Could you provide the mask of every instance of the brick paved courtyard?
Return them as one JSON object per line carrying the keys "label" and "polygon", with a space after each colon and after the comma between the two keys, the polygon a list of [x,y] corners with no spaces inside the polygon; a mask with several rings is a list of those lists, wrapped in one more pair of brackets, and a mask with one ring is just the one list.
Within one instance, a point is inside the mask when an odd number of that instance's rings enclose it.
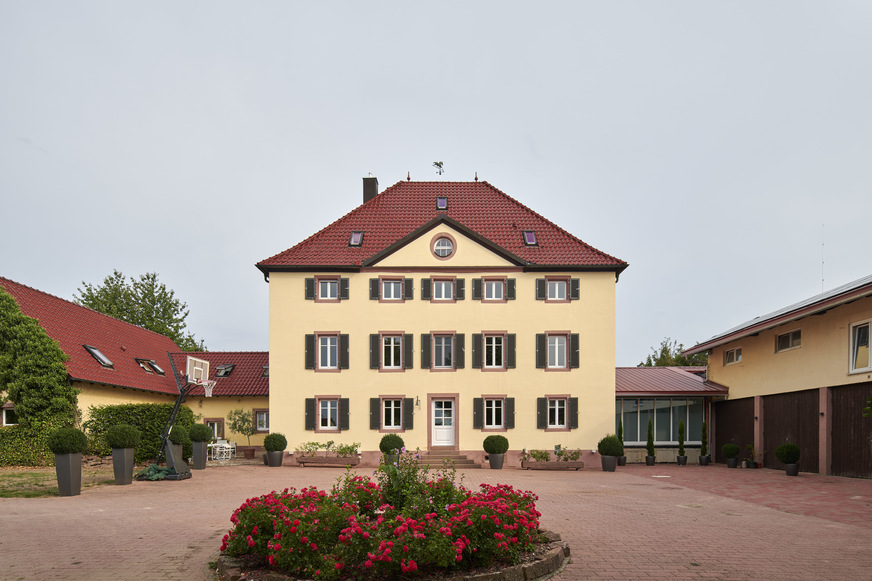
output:
{"label": "brick paved courtyard", "polygon": [[[472,487],[481,482],[506,483],[538,493],[543,526],[560,533],[572,548],[572,562],[557,579],[872,579],[872,481],[802,474],[793,479],[776,470],[729,470],[720,465],[706,467],[666,465],[650,466],[630,465],[610,474],[593,468],[570,472],[472,470],[465,473],[465,485]],[[85,490],[78,498],[0,499],[0,579],[155,579],[208,580],[207,563],[214,559],[233,510],[247,498],[278,489],[314,485],[328,489],[342,471],[335,469],[245,465],[208,468],[181,482],[135,482],[130,486],[105,486]]]}

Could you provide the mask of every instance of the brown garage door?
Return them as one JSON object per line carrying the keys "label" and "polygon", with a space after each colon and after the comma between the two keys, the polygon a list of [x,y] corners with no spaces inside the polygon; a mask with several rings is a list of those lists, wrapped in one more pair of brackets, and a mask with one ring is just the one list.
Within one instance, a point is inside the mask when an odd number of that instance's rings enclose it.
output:
{"label": "brown garage door", "polygon": [[868,397],[872,397],[872,382],[842,386],[832,388],[832,474],[838,476],[865,478],[872,478],[872,417],[863,417],[862,412]]}
{"label": "brown garage door", "polygon": [[722,453],[721,449],[724,444],[731,443],[737,444],[740,449],[739,459],[745,458],[745,448],[747,444],[753,443],[754,401],[753,397],[743,399],[723,401],[714,403],[713,408],[713,413],[715,417],[715,432],[712,452],[716,462],[725,463],[726,461]]}
{"label": "brown garage door", "polygon": [[771,468],[784,468],[775,456],[775,449],[782,444],[789,442],[799,446],[801,451],[799,466],[800,472],[819,472],[819,390],[815,389],[767,396],[763,397],[764,431],[764,466]]}

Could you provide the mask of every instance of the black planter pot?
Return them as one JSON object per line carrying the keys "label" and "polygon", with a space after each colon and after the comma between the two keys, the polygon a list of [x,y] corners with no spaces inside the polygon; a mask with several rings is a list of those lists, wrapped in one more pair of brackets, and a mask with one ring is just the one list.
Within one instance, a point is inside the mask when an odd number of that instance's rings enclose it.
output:
{"label": "black planter pot", "polygon": [[798,476],[799,470],[798,464],[794,463],[785,465],[786,475],[789,476]]}
{"label": "black planter pot", "polygon": [[709,456],[699,456],[698,462],[699,461],[699,466],[707,466],[711,461],[711,457]]}
{"label": "black planter pot", "polygon": [[653,466],[655,463],[656,456],[645,456],[646,465],[651,466]]}
{"label": "black planter pot", "polygon": [[727,461],[727,467],[730,468],[737,468],[738,464],[738,458],[733,457],[735,458],[728,458]]}
{"label": "black planter pot", "polygon": [[172,444],[171,442],[167,442],[166,451],[166,467],[173,469],[176,473],[181,474],[189,473],[191,471],[189,467],[182,457],[183,453],[183,444]]}
{"label": "black planter pot", "polygon": [[266,453],[269,467],[278,467],[282,466],[284,451],[267,451]]}
{"label": "black planter pot", "polygon": [[82,453],[76,453],[72,454],[55,454],[56,471],[58,483],[59,496],[74,496],[79,495],[81,491],[82,469]]}
{"label": "black planter pot", "polygon": [[747,461],[747,468],[752,469],[756,469],[757,467],[757,462]]}
{"label": "black planter pot", "polygon": [[489,465],[491,469],[502,469],[504,461],[505,454],[488,454],[488,459]]}
{"label": "black planter pot", "polygon": [[621,456],[617,457],[617,465],[620,466],[624,466],[626,465],[627,457],[625,456]]}
{"label": "black planter pot", "polygon": [[619,457],[613,456],[601,455],[602,471],[615,472],[618,460]]}
{"label": "black planter pot", "polygon": [[206,468],[206,464],[208,447],[208,442],[193,442],[192,444],[193,448],[191,469],[202,470]]}
{"label": "black planter pot", "polygon": [[134,448],[129,448],[117,449],[113,448],[112,452],[113,468],[116,485],[128,485],[132,483],[134,460]]}
{"label": "black planter pot", "polygon": [[685,466],[687,462],[687,456],[677,456],[677,462],[679,466]]}

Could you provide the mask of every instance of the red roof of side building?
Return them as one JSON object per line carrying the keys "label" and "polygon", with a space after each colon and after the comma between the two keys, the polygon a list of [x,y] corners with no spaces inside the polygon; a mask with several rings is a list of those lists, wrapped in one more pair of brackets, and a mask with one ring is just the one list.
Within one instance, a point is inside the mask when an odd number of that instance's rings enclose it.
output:
{"label": "red roof of side building", "polygon": [[[416,182],[402,181],[393,185],[333,223],[295,246],[257,264],[262,271],[303,269],[310,270],[320,267],[364,267],[442,222],[446,222],[475,238],[499,254],[521,266],[559,267],[577,269],[622,271],[629,264],[592,247],[525,206],[487,182]],[[362,245],[354,248],[348,244],[353,231],[364,231]],[[538,244],[534,246],[524,245],[523,232],[528,230],[535,232]],[[437,210],[437,197],[447,197],[447,209]]]}
{"label": "red roof of side building", "polygon": [[[187,356],[209,361],[209,379],[216,381],[212,396],[269,396],[269,377],[264,375],[264,367],[269,365],[269,352],[182,352],[171,354],[178,372],[184,374],[187,368]],[[233,368],[226,377],[218,377],[219,366],[228,366],[233,364]],[[191,392],[191,396],[204,396],[204,391],[202,387],[197,387]]]}
{"label": "red roof of side building", "polygon": [[[69,358],[66,363],[67,373],[75,380],[118,386],[133,389],[177,395],[178,389],[173,376],[168,353],[179,351],[179,347],[167,337],[1,277],[0,286],[14,298],[24,314],[37,320],[50,337],[56,340]],[[84,344],[97,348],[112,362],[112,367],[104,367],[85,349]],[[165,374],[144,370],[137,359],[154,361]]]}
{"label": "red roof of side building", "polygon": [[617,367],[616,372],[616,396],[665,396],[669,395],[682,396],[702,396],[727,395],[729,391],[727,387],[704,379],[687,368],[692,370],[697,368],[663,367]]}

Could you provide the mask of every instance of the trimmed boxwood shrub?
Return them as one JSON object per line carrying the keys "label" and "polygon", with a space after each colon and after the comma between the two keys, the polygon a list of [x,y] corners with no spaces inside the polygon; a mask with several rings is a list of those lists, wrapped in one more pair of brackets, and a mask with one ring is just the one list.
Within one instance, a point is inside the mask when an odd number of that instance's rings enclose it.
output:
{"label": "trimmed boxwood shrub", "polygon": [[271,433],[265,436],[263,445],[265,450],[268,452],[283,451],[287,448],[288,443],[286,437],[282,434],[277,432],[275,433]]}
{"label": "trimmed boxwood shrub", "polygon": [[380,451],[384,454],[391,454],[405,447],[404,445],[404,441],[399,435],[393,434],[387,434],[382,437],[379,446]]}
{"label": "trimmed boxwood shrub", "polygon": [[208,426],[204,424],[194,424],[189,431],[189,435],[192,442],[209,442],[214,436],[212,429]]}
{"label": "trimmed boxwood shrub", "polygon": [[189,435],[187,429],[183,426],[178,425],[174,425],[171,430],[168,437],[171,442],[176,445],[180,444],[184,444],[185,442],[190,440]]}
{"label": "trimmed boxwood shrub", "polygon": [[74,428],[59,428],[50,433],[48,439],[48,444],[51,451],[55,454],[64,454],[81,453],[87,450],[88,444],[87,436],[81,430]]}
{"label": "trimmed boxwood shrub", "polygon": [[505,454],[509,448],[509,443],[507,438],[501,435],[489,435],[484,439],[483,444],[484,451],[489,454]]}
{"label": "trimmed boxwood shrub", "polygon": [[115,449],[124,449],[135,448],[139,443],[141,439],[141,432],[135,427],[128,424],[118,424],[109,428],[106,433],[106,440],[110,448]]}
{"label": "trimmed boxwood shrub", "polygon": [[793,464],[797,463],[800,457],[800,449],[797,445],[790,443],[786,443],[777,447],[775,451],[775,455],[778,460],[784,464]]}
{"label": "trimmed boxwood shrub", "polygon": [[604,456],[615,456],[617,457],[622,456],[623,448],[619,439],[615,434],[607,434],[598,442],[597,449],[600,454]]}
{"label": "trimmed boxwood shrub", "polygon": [[722,446],[722,452],[725,458],[729,459],[737,457],[740,451],[739,445],[732,443],[727,443]]}
{"label": "trimmed boxwood shrub", "polygon": [[[172,412],[173,404],[141,403],[143,404],[128,404],[93,406],[89,407],[89,418],[83,425],[89,436],[91,452],[98,455],[107,455],[112,452],[105,440],[105,433],[111,426],[123,423],[131,425],[139,429],[142,436],[140,445],[135,448],[134,457],[136,463],[144,463],[155,460],[160,452],[162,432]],[[179,409],[175,424],[190,428],[194,423],[194,413],[186,404]]]}

